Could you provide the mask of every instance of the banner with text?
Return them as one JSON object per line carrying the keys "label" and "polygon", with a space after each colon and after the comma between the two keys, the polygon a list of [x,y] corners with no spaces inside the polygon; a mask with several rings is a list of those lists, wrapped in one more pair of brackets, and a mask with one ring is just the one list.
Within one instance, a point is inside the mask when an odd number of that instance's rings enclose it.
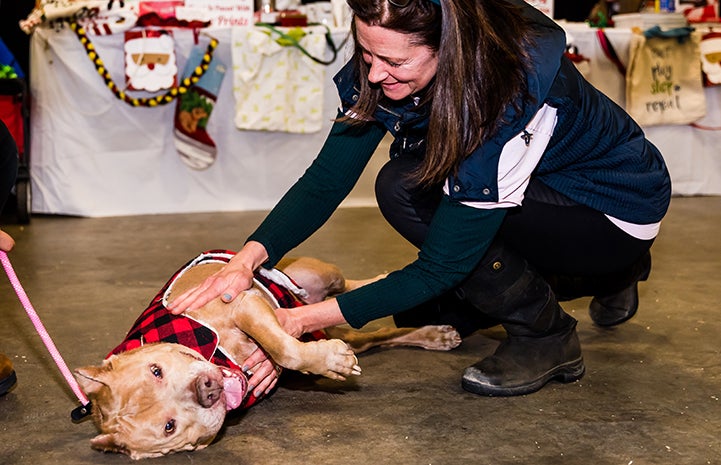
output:
{"label": "banner with text", "polygon": [[193,9],[206,10],[211,23],[211,27],[226,27],[249,26],[253,25],[254,4],[253,0],[185,0],[185,7]]}

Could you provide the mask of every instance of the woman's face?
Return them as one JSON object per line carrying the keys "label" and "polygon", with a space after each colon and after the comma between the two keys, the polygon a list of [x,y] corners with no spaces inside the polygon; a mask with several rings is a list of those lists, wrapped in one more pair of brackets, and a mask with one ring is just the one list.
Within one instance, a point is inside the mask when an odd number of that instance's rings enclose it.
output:
{"label": "woman's face", "polygon": [[400,100],[416,93],[426,87],[435,75],[437,68],[437,55],[430,47],[411,44],[409,35],[378,26],[371,26],[355,18],[357,41],[362,51],[363,60],[370,66],[368,77],[369,82],[380,85],[385,96],[393,100]]}

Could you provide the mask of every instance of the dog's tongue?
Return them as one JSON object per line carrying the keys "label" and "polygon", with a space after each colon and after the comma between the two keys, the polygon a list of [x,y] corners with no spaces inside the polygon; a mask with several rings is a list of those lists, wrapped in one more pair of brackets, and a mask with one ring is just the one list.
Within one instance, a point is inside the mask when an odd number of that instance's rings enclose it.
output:
{"label": "dog's tongue", "polygon": [[247,380],[242,374],[234,373],[230,373],[224,370],[223,386],[225,395],[226,405],[226,410],[232,410],[240,406],[247,392]]}

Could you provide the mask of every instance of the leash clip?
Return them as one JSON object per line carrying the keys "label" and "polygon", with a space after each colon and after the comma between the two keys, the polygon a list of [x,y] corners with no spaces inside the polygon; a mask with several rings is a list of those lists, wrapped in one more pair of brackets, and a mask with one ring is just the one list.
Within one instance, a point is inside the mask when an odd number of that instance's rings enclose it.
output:
{"label": "leash clip", "polygon": [[87,416],[91,414],[92,408],[92,403],[88,402],[87,404],[79,406],[71,411],[71,418],[74,423],[78,423],[84,420]]}

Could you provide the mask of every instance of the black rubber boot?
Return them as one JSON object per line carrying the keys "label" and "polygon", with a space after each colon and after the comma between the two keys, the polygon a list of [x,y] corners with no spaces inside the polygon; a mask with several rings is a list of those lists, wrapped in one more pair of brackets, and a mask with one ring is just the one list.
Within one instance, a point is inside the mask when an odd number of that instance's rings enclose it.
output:
{"label": "black rubber boot", "polygon": [[462,285],[460,289],[466,299],[483,312],[500,321],[506,330],[508,338],[501,343],[493,355],[466,369],[462,379],[462,388],[477,394],[491,396],[509,396],[527,394],[538,390],[551,380],[570,382],[580,379],[586,371],[576,331],[576,320],[563,311],[548,283],[519,256],[514,252],[494,243],[480,265]]}
{"label": "black rubber boot", "polygon": [[540,389],[550,381],[554,380],[566,383],[576,381],[584,375],[585,368],[576,331],[576,321],[572,319],[569,326],[564,330],[543,336],[520,336],[509,333],[507,339],[503,341],[492,355],[466,369],[462,378],[462,387],[467,391],[486,396],[512,396],[528,394]]}
{"label": "black rubber boot", "polygon": [[589,306],[589,314],[596,325],[604,327],[611,327],[622,323],[633,317],[636,313],[639,305],[638,288],[638,282],[647,280],[650,274],[651,264],[651,257],[649,252],[635,265],[633,271],[635,276],[631,285],[617,292],[605,293],[602,295],[596,295],[592,300]]}
{"label": "black rubber boot", "polygon": [[588,307],[591,318],[596,325],[606,327],[618,325],[632,318],[636,313],[639,305],[638,290],[638,282],[647,280],[650,274],[651,266],[651,255],[648,251],[629,268],[617,273],[601,276],[575,277],[552,275],[545,276],[557,295],[558,300],[563,301],[588,296],[595,296]]}

